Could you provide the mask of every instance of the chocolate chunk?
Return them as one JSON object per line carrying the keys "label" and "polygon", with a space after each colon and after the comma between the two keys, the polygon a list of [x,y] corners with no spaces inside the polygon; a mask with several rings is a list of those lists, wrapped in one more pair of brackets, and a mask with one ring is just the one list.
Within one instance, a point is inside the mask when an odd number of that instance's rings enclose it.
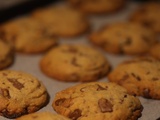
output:
{"label": "chocolate chunk", "polygon": [[76,109],[67,116],[73,120],[77,120],[80,116],[81,118],[81,112],[83,112],[79,109]]}
{"label": "chocolate chunk", "polygon": [[141,81],[141,78],[137,75],[136,75],[133,73],[130,74],[136,79],[136,80]]}
{"label": "chocolate chunk", "polygon": [[59,99],[55,101],[55,105],[58,106],[62,104],[63,104],[66,99],[67,98],[62,98],[60,99]]}
{"label": "chocolate chunk", "polygon": [[160,80],[159,78],[153,77],[152,80],[155,81]]}
{"label": "chocolate chunk", "polygon": [[143,90],[143,94],[145,98],[151,98],[150,93],[150,89],[146,88]]}
{"label": "chocolate chunk", "polygon": [[124,81],[130,77],[128,76],[130,75],[126,74],[121,78],[121,81]]}
{"label": "chocolate chunk", "polygon": [[76,57],[73,57],[71,61],[71,64],[77,67],[81,67],[80,66],[77,62],[77,61]]}
{"label": "chocolate chunk", "polygon": [[24,85],[17,81],[17,79],[13,78],[8,78],[8,81],[12,83],[14,87],[20,90],[25,87],[24,86]]}
{"label": "chocolate chunk", "polygon": [[132,41],[132,40],[129,36],[124,43],[124,45],[131,45]]}
{"label": "chocolate chunk", "polygon": [[105,88],[97,84],[98,88],[97,87],[97,91],[106,90],[107,90],[107,87]]}
{"label": "chocolate chunk", "polygon": [[11,98],[9,92],[9,90],[8,89],[4,89],[0,88],[0,95],[1,95],[6,98],[10,99]]}
{"label": "chocolate chunk", "polygon": [[103,98],[101,98],[100,100],[99,98],[98,104],[100,109],[102,113],[108,112],[112,112],[113,110],[113,106],[107,99]]}

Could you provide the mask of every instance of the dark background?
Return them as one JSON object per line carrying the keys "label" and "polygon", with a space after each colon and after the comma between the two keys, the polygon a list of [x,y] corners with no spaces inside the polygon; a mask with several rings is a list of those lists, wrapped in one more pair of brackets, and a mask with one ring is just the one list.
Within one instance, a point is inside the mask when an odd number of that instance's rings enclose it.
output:
{"label": "dark background", "polygon": [[[63,1],[61,0],[27,0],[23,2],[23,0],[19,3],[16,3],[7,7],[8,6],[0,8],[0,23],[2,23],[14,17],[24,14],[28,13],[33,10],[39,7],[41,7],[45,6],[49,4],[51,4],[57,1]],[[133,1],[140,2],[145,2],[150,0],[131,0]],[[2,6],[3,0],[0,4],[1,4],[2,7],[3,5]]]}

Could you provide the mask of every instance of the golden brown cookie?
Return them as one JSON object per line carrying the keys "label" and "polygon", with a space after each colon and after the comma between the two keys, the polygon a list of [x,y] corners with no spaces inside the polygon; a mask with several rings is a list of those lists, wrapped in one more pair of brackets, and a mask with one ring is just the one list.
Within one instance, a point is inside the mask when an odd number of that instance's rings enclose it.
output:
{"label": "golden brown cookie", "polygon": [[26,73],[21,72],[17,71],[6,70],[4,71],[0,71],[0,115],[9,118],[15,118],[20,116],[24,114],[32,113],[38,110],[46,104],[48,100],[48,95],[46,89],[42,83],[36,78],[33,76]]}
{"label": "golden brown cookie", "polygon": [[152,46],[149,52],[150,55],[160,60],[160,41],[159,43],[154,45],[155,46]]}
{"label": "golden brown cookie", "polygon": [[80,35],[85,32],[88,31],[89,27],[89,23],[88,21],[83,14],[76,10],[68,7],[66,6],[53,6],[53,7],[41,9],[34,11],[32,15],[33,15],[33,17],[41,21],[42,23],[43,24],[47,26],[51,33],[57,36],[64,37],[72,37]]}
{"label": "golden brown cookie", "polygon": [[89,83],[76,85],[59,92],[56,94],[52,105],[55,111],[60,114],[72,119],[73,120],[137,120],[141,115],[143,108],[138,98],[134,96],[128,94],[126,90],[120,86],[113,83],[101,82],[91,82]]}
{"label": "golden brown cookie", "polygon": [[54,114],[50,112],[42,112],[40,113],[34,113],[22,116],[22,117],[15,119],[18,120],[70,120],[70,119],[58,114]]}
{"label": "golden brown cookie", "polygon": [[160,33],[160,11],[159,13],[160,9],[160,3],[158,2],[150,2],[152,3],[148,3],[141,5],[131,14],[130,19],[131,21],[139,23],[149,28],[158,33]]}
{"label": "golden brown cookie", "polygon": [[46,27],[41,24],[42,23],[28,16],[26,17],[20,18],[13,20],[12,20],[8,22],[3,25],[2,26],[0,30],[0,37],[5,40],[11,43],[12,43],[15,48],[16,51],[26,53],[39,53],[43,52],[56,45],[56,38],[51,34],[49,32]]}
{"label": "golden brown cookie", "polygon": [[74,7],[79,9],[80,10],[85,13],[97,14],[104,13],[111,13],[119,10],[124,7],[126,0],[68,0],[70,4]]}
{"label": "golden brown cookie", "polygon": [[11,65],[14,61],[14,51],[12,46],[8,43],[3,40],[0,39],[0,70],[1,70]]}
{"label": "golden brown cookie", "polygon": [[110,66],[108,62],[104,56],[98,51],[91,47],[84,45],[71,45],[65,44],[67,45],[61,45],[57,47],[54,48],[44,55],[40,62],[40,67],[41,69],[46,75],[61,81],[71,82],[72,81],[80,81],[87,82],[97,80],[103,77],[107,74],[110,69]]}
{"label": "golden brown cookie", "polygon": [[155,34],[150,30],[140,25],[141,24],[132,23],[126,22],[128,23],[113,23],[106,26],[97,32],[91,34],[89,38],[90,41],[96,45],[102,48],[107,52],[115,54],[124,54],[135,55],[142,54],[148,52],[151,46],[157,42],[157,39]]}
{"label": "golden brown cookie", "polygon": [[141,57],[143,58],[138,58],[131,60],[126,61],[117,66],[108,76],[109,81],[114,82],[124,87],[128,90],[129,93],[145,97],[146,98],[156,99],[160,99],[160,88],[159,90],[160,84],[160,61],[157,60],[153,58],[147,57]]}

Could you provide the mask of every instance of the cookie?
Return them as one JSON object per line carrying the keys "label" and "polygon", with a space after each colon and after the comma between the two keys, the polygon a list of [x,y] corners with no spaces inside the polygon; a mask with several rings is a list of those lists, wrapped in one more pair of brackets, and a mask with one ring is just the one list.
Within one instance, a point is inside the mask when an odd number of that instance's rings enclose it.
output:
{"label": "cookie", "polygon": [[25,115],[21,117],[16,119],[17,120],[71,120],[63,116],[58,114],[54,114],[50,112],[42,112],[40,113],[34,113],[27,115]]}
{"label": "cookie", "polygon": [[38,81],[38,79],[33,76],[29,74],[17,71],[5,70],[4,71],[0,71],[0,115],[9,118],[15,118],[20,116],[24,114],[32,113],[38,110],[42,107],[47,104],[48,100],[48,95],[46,89],[42,83]]}
{"label": "cookie", "polygon": [[149,52],[150,55],[160,60],[160,41],[159,43],[154,45],[155,46],[152,46]]}
{"label": "cookie", "polygon": [[89,29],[89,23],[85,16],[83,14],[76,10],[68,7],[66,6],[54,6],[52,7],[46,8],[37,10],[32,13],[32,16],[37,19],[41,21],[41,23],[47,26],[51,33],[57,36],[62,37],[73,37],[81,35],[83,33],[87,32]]}
{"label": "cookie", "polygon": [[40,67],[43,73],[44,73],[48,76],[56,79],[62,81],[70,82],[73,81],[80,81],[87,82],[97,80],[101,78],[107,74],[110,68],[109,62],[106,59],[100,52],[91,47],[84,45],[73,45],[65,44],[54,48],[44,55],[40,62]]}
{"label": "cookie", "polygon": [[12,20],[8,22],[3,25],[2,26],[0,30],[0,38],[5,40],[13,44],[17,52],[27,53],[31,54],[32,53],[41,53],[46,51],[52,47],[56,45],[57,41],[55,37],[51,34],[50,33],[45,26],[42,25],[41,22],[38,21],[28,16],[26,17],[20,18],[13,20]]}
{"label": "cookie", "polygon": [[143,108],[138,98],[134,96],[128,94],[126,90],[120,86],[113,83],[101,82],[91,82],[89,83],[76,85],[59,92],[56,94],[52,104],[53,107],[56,112],[69,118],[73,120],[137,120],[141,115]]}
{"label": "cookie", "polygon": [[126,61],[117,66],[108,76],[109,81],[114,82],[126,88],[130,94],[134,94],[140,96],[142,96],[146,98],[155,99],[160,99],[160,89],[159,91],[160,83],[160,61],[157,60],[153,58],[147,57],[141,57],[143,58],[138,58],[131,60]]}
{"label": "cookie", "polygon": [[150,47],[157,42],[157,40],[156,36],[151,30],[147,29],[140,25],[135,23],[123,22],[125,23],[120,22],[122,23],[114,23],[107,25],[97,32],[93,33],[89,36],[89,40],[94,44],[100,47],[106,51],[107,52],[114,54],[123,54],[136,55],[143,54],[149,51]]}
{"label": "cookie", "polygon": [[12,46],[8,43],[0,39],[0,70],[4,69],[8,67],[13,64],[14,60],[14,51]]}
{"label": "cookie", "polygon": [[126,0],[113,0],[115,1],[107,0],[68,0],[68,1],[73,7],[77,8],[83,12],[85,13],[94,14],[110,13],[117,11],[124,7]]}
{"label": "cookie", "polygon": [[130,20],[133,22],[139,23],[151,29],[157,33],[160,33],[160,11],[159,13],[160,9],[160,3],[158,2],[152,2],[150,3],[151,2],[144,4],[138,7],[130,16]]}

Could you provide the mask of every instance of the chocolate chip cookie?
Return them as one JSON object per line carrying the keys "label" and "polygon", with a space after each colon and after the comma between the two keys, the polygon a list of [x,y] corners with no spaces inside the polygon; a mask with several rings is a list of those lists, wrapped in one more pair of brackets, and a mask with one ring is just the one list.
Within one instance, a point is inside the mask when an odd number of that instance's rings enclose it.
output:
{"label": "chocolate chip cookie", "polygon": [[52,7],[41,9],[34,11],[32,14],[33,17],[41,21],[41,23],[47,26],[48,30],[53,34],[60,37],[73,37],[81,35],[83,33],[87,32],[89,30],[89,26],[90,26],[88,21],[84,15],[78,11],[67,6],[52,6]]}
{"label": "chocolate chip cookie", "polygon": [[105,56],[98,51],[91,47],[84,45],[80,45],[72,44],[74,45],[65,44],[54,48],[44,55],[40,62],[40,67],[41,69],[46,75],[61,81],[71,82],[72,81],[80,81],[87,82],[97,80],[103,77],[108,73],[110,69],[110,65]]}
{"label": "chocolate chip cookie", "polygon": [[65,116],[73,120],[137,120],[141,115],[143,108],[138,98],[134,96],[128,94],[126,90],[120,86],[113,83],[101,82],[91,82],[89,83],[81,84],[73,86],[57,93],[55,96],[52,106],[56,112]]}
{"label": "chocolate chip cookie", "polygon": [[4,69],[12,64],[13,64],[14,60],[14,50],[12,46],[8,43],[7,42],[0,39],[0,70]]}
{"label": "chocolate chip cookie", "polygon": [[97,32],[91,34],[89,38],[90,41],[96,45],[102,48],[107,52],[115,54],[122,54],[136,55],[143,54],[149,51],[150,47],[156,43],[157,41],[156,35],[149,29],[148,29],[144,27],[139,24],[126,22],[120,23],[114,23],[107,25]]}
{"label": "chocolate chip cookie", "polygon": [[142,96],[146,98],[155,99],[160,99],[160,88],[159,90],[160,84],[160,61],[156,59],[148,57],[144,57],[140,58],[134,58],[136,59],[126,61],[117,66],[108,76],[109,81],[114,82],[124,87],[128,90],[129,93],[136,95]]}
{"label": "chocolate chip cookie", "polygon": [[141,5],[131,14],[130,19],[131,21],[142,24],[143,25],[146,27],[150,28],[151,29],[157,33],[160,33],[160,11],[159,13],[160,9],[160,3],[158,2],[153,3],[155,2],[150,3],[151,2]]}
{"label": "chocolate chip cookie", "polygon": [[126,0],[68,0],[70,4],[74,7],[79,9],[80,10],[85,13],[95,14],[106,13],[111,13],[119,10],[124,7]]}
{"label": "chocolate chip cookie", "polygon": [[46,51],[50,48],[56,45],[57,41],[55,37],[51,34],[50,33],[45,26],[42,25],[41,22],[38,21],[28,16],[27,17],[19,18],[10,21],[4,24],[0,29],[0,38],[1,38],[13,44],[14,47],[17,52],[28,53],[41,53]]}
{"label": "chocolate chip cookie", "polygon": [[40,113],[34,113],[27,115],[21,117],[16,119],[17,120],[70,120],[70,119],[58,114],[54,114],[50,112],[42,112]]}
{"label": "chocolate chip cookie", "polygon": [[41,82],[37,81],[39,80],[33,76],[26,73],[10,70],[3,70],[5,71],[0,71],[0,115],[9,118],[15,118],[20,116],[24,114],[32,113],[38,110],[45,105],[48,101],[48,95],[46,89]]}

